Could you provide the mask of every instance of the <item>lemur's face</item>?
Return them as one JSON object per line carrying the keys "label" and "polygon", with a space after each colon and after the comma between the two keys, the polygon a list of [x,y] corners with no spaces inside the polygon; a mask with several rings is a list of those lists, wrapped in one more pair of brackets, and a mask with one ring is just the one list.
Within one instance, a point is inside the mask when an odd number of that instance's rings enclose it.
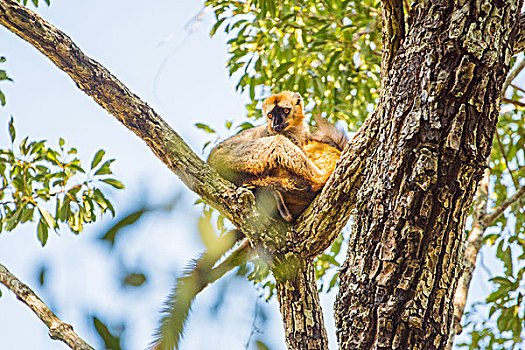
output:
{"label": "lemur's face", "polygon": [[272,132],[281,133],[292,127],[300,125],[305,117],[303,113],[303,104],[301,94],[286,91],[279,94],[273,95],[266,99],[263,104],[263,112],[267,119],[268,126]]}

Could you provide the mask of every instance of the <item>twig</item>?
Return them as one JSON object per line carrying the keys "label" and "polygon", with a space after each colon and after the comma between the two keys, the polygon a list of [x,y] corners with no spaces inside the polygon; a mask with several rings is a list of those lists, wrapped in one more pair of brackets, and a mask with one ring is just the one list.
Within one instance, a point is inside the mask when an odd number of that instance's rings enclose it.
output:
{"label": "twig", "polygon": [[522,186],[510,197],[506,200],[498,207],[494,209],[492,213],[486,215],[483,219],[483,223],[484,227],[488,227],[493,224],[493,223],[507,208],[520,199],[525,195],[525,186]]}
{"label": "twig", "polygon": [[30,288],[14,276],[5,266],[0,263],[0,282],[13,292],[17,297],[20,300],[28,306],[42,321],[49,328],[49,335],[52,339],[61,341],[68,345],[71,349],[80,350],[95,350],[75,333],[72,326],[61,321],[44,303]]}
{"label": "twig", "polygon": [[487,274],[487,280],[493,276],[495,275],[485,263],[484,258],[483,251],[480,250],[479,253],[479,265],[483,271]]}
{"label": "twig", "polygon": [[515,88],[515,89],[525,93],[525,89],[522,88],[515,84],[510,84],[511,87]]}
{"label": "twig", "polygon": [[509,165],[509,161],[507,156],[500,138],[498,132],[496,131],[495,135],[500,149],[505,162],[506,167],[509,172],[510,175],[514,185],[516,191],[518,190],[519,186],[519,181],[515,178],[514,174]]}
{"label": "twig", "polygon": [[503,97],[505,98],[502,98],[502,102],[512,104],[519,107],[525,107],[525,102],[523,102],[519,100],[514,100],[507,98]]}
{"label": "twig", "polygon": [[519,74],[525,67],[525,59],[524,59],[517,63],[507,76],[503,85],[501,92],[501,98],[504,99],[505,97],[506,91],[508,87]]}
{"label": "twig", "polygon": [[255,333],[260,333],[260,330],[256,327],[256,322],[258,318],[259,310],[260,307],[259,302],[262,295],[259,295],[256,301],[255,306],[254,314],[251,329],[251,331],[247,340],[245,344],[245,350],[248,350],[252,338]]}

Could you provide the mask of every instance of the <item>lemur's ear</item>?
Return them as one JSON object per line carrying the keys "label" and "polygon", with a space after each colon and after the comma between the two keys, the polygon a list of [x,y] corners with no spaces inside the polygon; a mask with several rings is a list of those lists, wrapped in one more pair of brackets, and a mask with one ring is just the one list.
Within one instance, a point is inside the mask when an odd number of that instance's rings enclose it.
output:
{"label": "lemur's ear", "polygon": [[299,105],[302,104],[303,100],[302,96],[298,93],[296,91],[293,95],[293,99],[294,98],[296,102],[295,101],[295,105]]}

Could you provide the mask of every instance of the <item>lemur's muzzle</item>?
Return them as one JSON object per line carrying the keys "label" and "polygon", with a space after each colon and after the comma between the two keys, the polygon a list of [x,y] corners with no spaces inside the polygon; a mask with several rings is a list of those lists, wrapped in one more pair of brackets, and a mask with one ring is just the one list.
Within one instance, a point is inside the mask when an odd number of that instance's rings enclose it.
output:
{"label": "lemur's muzzle", "polygon": [[272,121],[272,128],[275,132],[279,133],[285,130],[289,123],[285,120],[287,119],[281,115],[274,115],[274,117]]}

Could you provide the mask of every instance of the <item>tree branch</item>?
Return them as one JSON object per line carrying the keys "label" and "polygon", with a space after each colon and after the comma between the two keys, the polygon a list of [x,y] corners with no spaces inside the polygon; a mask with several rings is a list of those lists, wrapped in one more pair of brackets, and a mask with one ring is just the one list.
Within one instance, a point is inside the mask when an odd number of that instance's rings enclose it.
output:
{"label": "tree branch", "polygon": [[502,102],[510,104],[513,104],[514,106],[521,107],[525,107],[525,102],[523,102],[519,100],[515,100],[507,98],[502,98]]}
{"label": "tree branch", "polygon": [[464,269],[460,278],[454,299],[454,316],[448,343],[447,350],[452,348],[455,335],[461,333],[461,319],[463,315],[466,304],[467,297],[472,277],[476,264],[477,256],[481,248],[485,231],[489,227],[498,219],[509,206],[516,202],[525,195],[525,186],[520,187],[515,194],[510,197],[498,207],[494,209],[492,213],[487,214],[488,192],[488,188],[490,171],[487,169],[484,176],[477,190],[476,199],[473,206],[474,208],[472,229],[468,236],[467,246],[464,257]]}
{"label": "tree branch", "polygon": [[17,298],[27,305],[42,321],[49,328],[49,335],[52,339],[61,341],[68,345],[71,349],[80,350],[95,350],[75,333],[72,326],[61,321],[44,303],[30,288],[14,276],[5,266],[0,263],[0,282],[15,294]]}
{"label": "tree branch", "polygon": [[[295,235],[294,242],[302,241],[317,252],[330,245],[348,220],[350,205],[359,185],[359,178],[365,156],[373,141],[378,127],[377,119],[373,116],[367,120],[354,137],[341,157],[340,163],[331,179],[308,211],[302,217],[305,221],[293,228],[286,224],[272,222],[256,208],[253,196],[249,191],[239,188],[224,180],[195,154],[174,130],[150,107],[134,94],[106,69],[98,63],[88,57],[74,44],[70,38],[34,13],[13,0],[0,0],[0,24],[30,43],[45,55],[72,78],[80,89],[90,96],[129,129],[142,138],[159,158],[192,190],[224,215],[255,243],[260,254],[264,249],[266,254],[273,255],[277,250],[294,248],[284,242],[290,235],[283,236],[283,232],[302,232],[299,238]],[[337,193],[346,197],[339,198],[340,203],[344,201],[342,210],[332,204]],[[319,228],[327,228],[331,230],[322,230],[322,235],[316,238],[309,235]],[[301,231],[307,227],[309,231]]]}
{"label": "tree branch", "polygon": [[522,186],[510,197],[506,200],[498,207],[494,209],[491,213],[486,215],[483,219],[483,223],[484,227],[488,227],[492,225],[497,218],[502,215],[505,210],[514,203],[520,199],[525,195],[525,186]]}
{"label": "tree branch", "polygon": [[255,208],[255,201],[251,192],[234,186],[223,179],[196,155],[175,131],[148,105],[135,95],[104,67],[84,54],[72,41],[69,37],[31,11],[12,0],[0,0],[0,24],[31,44],[46,56],[59,68],[68,74],[82,91],[94,98],[96,102],[113,115],[123,124],[146,142],[156,155],[183,181],[185,185],[222,213],[249,237],[257,239],[262,227],[268,226],[269,220]]}
{"label": "tree branch", "polygon": [[366,161],[369,155],[373,150],[380,124],[378,116],[382,109],[380,104],[373,115],[368,118],[344,150],[334,172],[320,194],[298,219],[293,229],[301,239],[297,243],[297,251],[307,257],[313,257],[321,253],[330,246],[347,223],[356,200],[356,195],[362,183],[362,179]]}
{"label": "tree branch", "polygon": [[512,69],[507,76],[501,90],[501,97],[504,98],[506,93],[507,88],[511,85],[514,80],[525,67],[525,59],[523,59],[517,64]]}

